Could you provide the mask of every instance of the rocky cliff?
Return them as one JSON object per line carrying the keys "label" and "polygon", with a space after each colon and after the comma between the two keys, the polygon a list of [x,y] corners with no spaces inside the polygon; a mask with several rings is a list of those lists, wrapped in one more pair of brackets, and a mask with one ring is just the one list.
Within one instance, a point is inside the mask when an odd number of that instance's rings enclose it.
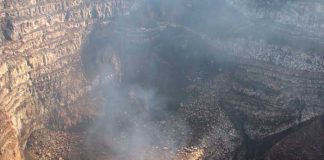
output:
{"label": "rocky cliff", "polygon": [[[323,145],[317,142],[323,139],[324,89],[324,59],[323,55],[324,21],[324,3],[317,0],[302,1],[236,0],[219,1],[215,0],[187,1],[178,0],[173,2],[153,0],[133,14],[120,19],[115,23],[115,16],[127,14],[130,9],[132,0],[0,0],[0,100],[0,160],[22,160],[27,138],[36,130],[43,128],[58,129],[66,129],[86,121],[97,114],[97,108],[101,106],[91,92],[95,84],[103,85],[95,89],[103,93],[109,93],[104,85],[100,83],[112,77],[107,70],[111,66],[120,73],[115,75],[121,84],[130,83],[151,85],[170,100],[169,106],[179,117],[168,116],[157,126],[167,131],[177,132],[177,139],[181,139],[183,132],[177,125],[179,121],[188,123],[187,144],[199,148],[199,158],[211,159],[288,159],[292,157],[307,159],[323,159]],[[160,119],[158,108],[153,118]],[[135,112],[145,111],[150,110],[142,107]],[[311,142],[301,136],[308,136]],[[105,128],[106,121],[101,127]]]}
{"label": "rocky cliff", "polygon": [[75,124],[81,120],[92,114],[90,105],[79,101],[88,92],[89,88],[87,82],[82,75],[79,50],[82,43],[87,32],[93,23],[97,20],[108,17],[112,17],[116,14],[122,13],[127,5],[127,1],[94,1],[72,0],[0,0],[0,22],[1,26],[0,39],[0,122],[1,129],[0,144],[0,159],[7,160],[19,160],[22,156],[21,152],[30,133],[37,129],[46,126],[53,128],[64,128]]}

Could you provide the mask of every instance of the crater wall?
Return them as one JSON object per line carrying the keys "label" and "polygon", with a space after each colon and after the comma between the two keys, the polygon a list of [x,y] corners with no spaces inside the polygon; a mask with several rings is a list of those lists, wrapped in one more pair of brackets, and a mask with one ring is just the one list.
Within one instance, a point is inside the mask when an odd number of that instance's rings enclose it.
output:
{"label": "crater wall", "polygon": [[0,0],[0,22],[1,26],[0,39],[0,124],[0,159],[7,160],[19,160],[27,137],[35,130],[46,126],[54,128],[66,128],[78,123],[81,119],[90,115],[92,107],[78,100],[87,94],[90,88],[83,76],[81,68],[79,49],[87,32],[96,21],[106,18],[112,17],[117,14],[122,14],[129,3],[128,1],[118,0],[97,1],[73,0]]}

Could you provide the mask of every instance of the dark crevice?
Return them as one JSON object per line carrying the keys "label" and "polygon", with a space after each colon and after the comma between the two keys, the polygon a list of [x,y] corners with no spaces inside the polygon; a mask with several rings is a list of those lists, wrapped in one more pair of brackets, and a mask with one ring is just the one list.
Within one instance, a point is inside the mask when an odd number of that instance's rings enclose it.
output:
{"label": "dark crevice", "polygon": [[235,160],[239,159],[239,157],[240,151],[245,150],[248,152],[246,153],[245,154],[245,159],[250,159],[252,158],[254,153],[251,153],[255,150],[254,147],[253,142],[250,138],[246,132],[244,128],[244,117],[242,117],[239,113],[234,110],[230,109],[230,107],[226,107],[224,106],[229,105],[225,103],[227,102],[221,101],[220,104],[220,106],[224,112],[229,118],[233,124],[235,129],[239,132],[242,137],[243,141],[243,143],[240,148],[237,148],[235,152],[234,158]]}
{"label": "dark crevice", "polygon": [[13,35],[13,29],[14,31],[12,16],[11,18],[7,12],[6,14],[6,18],[5,16],[4,22],[1,27],[3,36],[4,36],[5,40],[9,41],[13,40],[12,33]]}
{"label": "dark crevice", "polygon": [[91,17],[95,19],[98,18],[99,18],[99,14],[97,10],[98,9],[93,8],[91,11]]}

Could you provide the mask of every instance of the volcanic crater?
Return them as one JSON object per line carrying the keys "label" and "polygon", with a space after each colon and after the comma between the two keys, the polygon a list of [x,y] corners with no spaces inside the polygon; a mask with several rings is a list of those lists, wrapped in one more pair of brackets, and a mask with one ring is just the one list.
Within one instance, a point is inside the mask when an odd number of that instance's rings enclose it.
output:
{"label": "volcanic crater", "polygon": [[323,48],[324,28],[323,13],[324,3],[316,0],[302,1],[279,0],[275,1],[242,0],[53,0],[0,0],[0,96],[2,100],[0,104],[0,160],[201,160],[319,160],[324,159],[324,63]]}

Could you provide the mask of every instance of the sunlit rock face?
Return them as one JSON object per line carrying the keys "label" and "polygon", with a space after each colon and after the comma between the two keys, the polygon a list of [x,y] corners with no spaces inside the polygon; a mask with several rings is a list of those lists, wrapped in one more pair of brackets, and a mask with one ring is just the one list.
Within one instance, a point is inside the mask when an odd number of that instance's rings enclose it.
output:
{"label": "sunlit rock face", "polygon": [[[152,109],[136,99],[138,88],[126,88],[125,93],[136,109],[135,115],[147,113],[154,117],[150,125],[163,128],[167,135],[171,129],[173,135],[162,140],[175,141],[179,148],[191,146],[198,147],[196,159],[288,159],[292,157],[303,159],[323,159],[323,147],[319,143],[323,138],[323,130],[321,118],[324,112],[324,88],[323,25],[324,3],[316,0],[303,1],[215,0],[187,1],[183,0],[167,1],[152,0],[141,2],[102,0],[0,0],[0,100],[0,159],[21,160],[26,141],[31,133],[41,128],[59,129],[64,130],[98,116],[98,108],[103,107],[101,99],[106,97],[111,84],[140,86],[144,88],[154,88],[158,95],[167,98],[166,103]],[[98,130],[99,134],[105,136],[106,130]],[[299,137],[307,135],[311,142]],[[104,113],[109,115],[110,110],[106,109]]]}
{"label": "sunlit rock face", "polygon": [[21,151],[25,147],[26,138],[35,130],[46,126],[52,128],[65,128],[73,125],[94,114],[94,110],[95,106],[91,105],[90,101],[85,100],[81,101],[89,90],[88,83],[83,76],[79,51],[85,36],[94,22],[100,19],[113,16],[117,14],[123,14],[128,5],[128,1],[94,1],[72,0],[26,0],[22,1],[14,0],[0,0],[0,22],[1,26],[0,39],[0,122],[1,129],[0,144],[0,159],[7,160],[21,159]]}

